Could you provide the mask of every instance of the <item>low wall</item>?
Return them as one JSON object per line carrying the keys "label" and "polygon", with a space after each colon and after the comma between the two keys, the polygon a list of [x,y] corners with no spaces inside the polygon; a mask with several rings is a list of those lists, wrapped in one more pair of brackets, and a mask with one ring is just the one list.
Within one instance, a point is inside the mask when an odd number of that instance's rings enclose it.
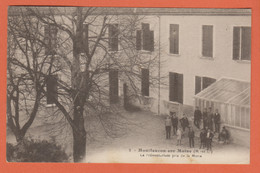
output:
{"label": "low wall", "polygon": [[235,143],[243,146],[250,147],[250,130],[243,129],[230,126],[226,125],[225,126],[228,131],[229,131],[231,140],[231,143]]}

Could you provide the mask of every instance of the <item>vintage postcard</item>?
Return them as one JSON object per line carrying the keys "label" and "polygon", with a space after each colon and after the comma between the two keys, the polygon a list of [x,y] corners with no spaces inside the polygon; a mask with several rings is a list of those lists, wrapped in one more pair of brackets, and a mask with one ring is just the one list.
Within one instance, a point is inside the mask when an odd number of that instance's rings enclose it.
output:
{"label": "vintage postcard", "polygon": [[72,162],[95,163],[120,163],[215,164],[250,164],[251,77],[251,31],[252,9],[245,8],[150,8],[50,6],[8,6],[7,43],[7,92],[6,161],[11,162]]}

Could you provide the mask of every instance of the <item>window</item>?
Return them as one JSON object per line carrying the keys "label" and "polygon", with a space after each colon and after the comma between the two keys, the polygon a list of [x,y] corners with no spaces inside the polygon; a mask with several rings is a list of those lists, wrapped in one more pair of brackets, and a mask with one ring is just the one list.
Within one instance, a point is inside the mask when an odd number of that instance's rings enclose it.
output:
{"label": "window", "polygon": [[216,79],[207,77],[202,77],[196,76],[195,79],[195,94],[199,93],[201,91],[206,88],[210,85],[216,81]]}
{"label": "window", "polygon": [[142,28],[141,30],[137,30],[136,33],[136,50],[143,50],[150,51],[154,51],[154,31],[151,31],[150,29],[150,25],[146,23],[142,23]]}
{"label": "window", "polygon": [[251,27],[234,27],[233,30],[233,60],[251,60]]}
{"label": "window", "polygon": [[169,75],[169,100],[171,101],[178,102],[182,104],[183,102],[183,74],[181,74],[170,72]]}
{"label": "window", "polygon": [[81,43],[79,48],[81,53],[87,52],[88,50],[88,38],[89,40],[88,35],[88,26],[89,28],[88,24],[83,24],[83,28],[82,35],[81,39],[82,37]]}
{"label": "window", "polygon": [[111,24],[109,25],[108,25],[109,41],[109,50],[112,51],[118,51],[118,24]]}
{"label": "window", "polygon": [[44,31],[45,47],[45,55],[55,55],[56,53],[56,49],[55,51],[57,44],[57,38],[58,28],[57,30],[56,26],[52,25],[45,25],[44,27]]}
{"label": "window", "polygon": [[58,98],[58,93],[57,91],[58,87],[57,89],[58,81],[58,76],[56,75],[51,75],[47,77],[46,78],[47,97],[47,104],[52,104],[56,103],[53,101]]}
{"label": "window", "polygon": [[169,52],[172,54],[179,54],[179,25],[177,24],[170,24],[169,39],[170,43],[169,44]]}
{"label": "window", "polygon": [[202,28],[202,56],[205,57],[213,57],[213,26],[211,25],[203,25]]}
{"label": "window", "polygon": [[112,70],[110,70],[109,73],[109,89],[110,103],[117,103],[118,101],[119,89],[118,84],[119,86],[118,75],[118,70],[114,69]]}
{"label": "window", "polygon": [[149,69],[142,69],[141,72],[141,91],[143,96],[149,96]]}

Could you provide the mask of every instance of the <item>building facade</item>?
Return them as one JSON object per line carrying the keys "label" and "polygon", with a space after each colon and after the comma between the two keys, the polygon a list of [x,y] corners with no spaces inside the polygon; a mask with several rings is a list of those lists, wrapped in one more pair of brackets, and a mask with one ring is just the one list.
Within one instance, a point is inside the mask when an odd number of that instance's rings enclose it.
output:
{"label": "building facade", "polygon": [[[98,75],[98,83],[102,85],[102,89],[107,97],[102,99],[112,103],[118,103],[121,97],[123,102],[131,102],[160,115],[169,114],[170,111],[178,112],[180,118],[184,112],[192,116],[194,105],[198,106],[202,109],[213,105],[207,101],[202,104],[195,101],[197,95],[214,83],[224,78],[243,82],[250,83],[251,69],[251,9],[198,9],[166,8],[130,8],[118,9],[116,14],[112,14],[112,10],[98,8],[96,12],[85,21],[83,27],[84,31],[82,35],[83,40],[82,45],[90,47],[97,38],[98,34],[102,28],[102,16],[107,15],[110,20],[104,28],[106,30],[102,36],[103,41],[102,46],[98,47],[95,56],[97,60],[92,65],[92,69],[88,69],[88,73],[98,68],[107,70],[102,76]],[[53,56],[53,52],[56,45],[58,45],[57,50],[61,50],[67,54],[69,61],[73,56],[71,49],[72,42],[68,38],[68,34],[50,26],[43,25],[41,29],[48,47],[45,48],[45,52],[42,56]],[[48,95],[59,97],[58,93],[63,91],[57,87],[56,78],[60,75],[56,74],[47,80],[47,105],[53,105],[52,97]],[[132,73],[139,75],[141,80],[134,78],[127,78],[123,69],[113,65],[122,62],[124,68],[132,68]],[[62,17],[62,11],[56,16],[58,21],[62,21],[66,27],[73,28],[68,21]],[[248,135],[250,126],[245,125],[246,128],[238,127],[246,132],[245,135]],[[129,40],[124,42],[125,35],[123,33],[129,29],[128,35]],[[139,16],[138,22],[130,24],[132,19],[136,19],[135,16]],[[67,74],[69,69],[64,67],[60,72]],[[70,17],[73,15],[67,7],[66,15]],[[82,61],[80,68],[84,71],[84,67],[87,62]],[[56,56],[56,59],[60,58],[62,63],[66,64],[62,57]],[[132,98],[131,90],[137,91]],[[70,76],[68,80],[64,79],[70,86]],[[220,107],[221,115],[226,113]],[[126,66],[130,64],[134,64],[134,66]],[[66,74],[60,78],[66,78]],[[248,114],[245,116],[250,116],[250,109]],[[78,49],[83,49],[79,45]],[[236,123],[232,126],[236,128]],[[45,11],[44,6],[41,10]],[[131,21],[128,17],[132,16]],[[224,125],[229,123],[223,122]],[[106,15],[103,11],[107,11]],[[106,69],[109,66],[110,70]]]}
{"label": "building facade", "polygon": [[[150,24],[153,28],[155,35],[155,45],[159,48],[155,48],[159,55],[159,70],[158,75],[161,79],[159,88],[150,88],[150,95],[145,99],[144,103],[150,105],[144,107],[160,114],[168,114],[172,111],[177,112],[180,118],[184,112],[192,119],[193,115],[193,107],[198,106],[202,110],[210,107],[219,110],[222,117],[222,126],[227,126],[233,135],[235,141],[245,144],[249,146],[250,136],[250,91],[251,67],[251,9],[171,9],[173,10],[161,9],[160,15],[150,16]],[[234,108],[234,104],[229,103],[228,93],[224,93],[215,99],[207,98],[200,102],[198,102],[200,93],[215,83],[221,83],[227,80],[226,85],[218,85],[219,89],[228,90],[233,93],[237,93],[234,97],[239,98],[239,94],[244,96],[247,101],[243,100],[238,104],[239,108]],[[214,89],[209,89],[208,95],[212,93]],[[220,106],[227,103],[228,107]],[[217,94],[221,90],[214,90]],[[240,90],[241,85],[245,87]],[[246,107],[246,109],[242,108],[239,107]]]}

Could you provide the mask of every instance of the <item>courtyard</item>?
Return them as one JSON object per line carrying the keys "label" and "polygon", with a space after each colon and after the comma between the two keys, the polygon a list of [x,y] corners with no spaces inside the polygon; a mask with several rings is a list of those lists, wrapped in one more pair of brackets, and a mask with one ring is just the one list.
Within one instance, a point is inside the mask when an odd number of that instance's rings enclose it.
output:
{"label": "courtyard", "polygon": [[166,140],[164,121],[164,116],[159,116],[147,111],[141,111],[139,112],[125,112],[126,116],[130,122],[127,126],[127,133],[119,138],[114,138],[114,139],[101,136],[87,146],[87,155],[85,159],[86,162],[97,163],[103,162],[136,163],[211,163],[234,164],[249,163],[250,153],[250,149],[246,147],[236,144],[221,144],[214,140],[213,143],[213,151],[211,152],[204,149],[199,149],[200,145],[198,134],[199,136],[199,131],[195,129],[195,148],[189,148],[189,143],[187,135],[187,128],[182,141],[182,146],[176,146],[177,142],[176,137],[171,134],[171,139]]}

